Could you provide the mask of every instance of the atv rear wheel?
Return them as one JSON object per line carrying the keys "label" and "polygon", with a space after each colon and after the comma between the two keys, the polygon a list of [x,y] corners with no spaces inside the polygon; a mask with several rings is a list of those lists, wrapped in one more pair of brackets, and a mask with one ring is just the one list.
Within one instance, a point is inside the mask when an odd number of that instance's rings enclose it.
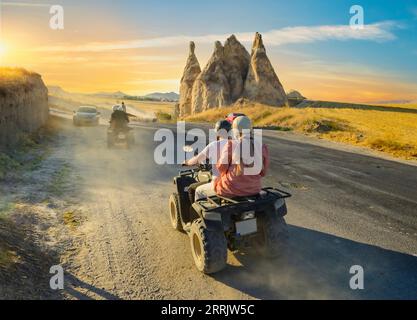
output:
{"label": "atv rear wheel", "polygon": [[180,215],[179,210],[178,196],[175,192],[174,194],[172,194],[169,200],[169,204],[170,216],[171,223],[174,229],[178,231],[183,232],[183,229]]}
{"label": "atv rear wheel", "polygon": [[256,242],[256,247],[259,252],[264,256],[268,258],[275,258],[284,256],[288,247],[288,240],[289,236],[287,223],[283,217],[276,217],[264,216],[260,221],[260,235]]}
{"label": "atv rear wheel", "polygon": [[198,270],[206,274],[212,274],[221,271],[226,267],[227,261],[227,242],[223,232],[207,230],[201,218],[192,223],[189,236],[190,234],[191,249],[195,264]]}

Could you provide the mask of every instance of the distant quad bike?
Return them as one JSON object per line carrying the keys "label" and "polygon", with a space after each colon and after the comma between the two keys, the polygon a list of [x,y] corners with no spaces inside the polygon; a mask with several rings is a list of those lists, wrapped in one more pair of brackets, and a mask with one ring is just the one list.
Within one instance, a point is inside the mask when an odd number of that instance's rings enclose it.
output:
{"label": "distant quad bike", "polygon": [[135,142],[135,138],[132,129],[127,126],[121,127],[117,127],[111,126],[108,128],[107,135],[107,145],[109,149],[114,147],[117,146],[124,146],[129,149],[129,148],[133,146]]}
{"label": "distant quad bike", "polygon": [[283,255],[287,248],[288,234],[287,225],[284,218],[288,212],[285,199],[291,197],[289,193],[273,188],[265,188],[259,195],[231,199],[219,196],[210,197],[191,204],[188,189],[190,185],[196,182],[209,182],[211,178],[211,166],[203,165],[195,169],[182,171],[174,180],[177,192],[171,195],[169,202],[170,218],[173,228],[179,231],[187,233],[190,238],[192,254],[196,266],[199,271],[206,274],[212,274],[220,271],[226,267],[227,261],[227,249],[233,252],[248,248],[253,248],[267,258],[275,258]]}

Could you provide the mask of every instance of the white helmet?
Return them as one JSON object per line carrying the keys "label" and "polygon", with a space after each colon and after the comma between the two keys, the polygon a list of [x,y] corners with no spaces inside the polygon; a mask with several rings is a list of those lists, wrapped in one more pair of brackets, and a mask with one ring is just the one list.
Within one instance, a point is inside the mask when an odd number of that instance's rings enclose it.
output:
{"label": "white helmet", "polygon": [[252,121],[246,116],[240,116],[235,119],[232,125],[233,135],[234,133],[235,138],[239,139],[239,137],[250,137],[253,129]]}
{"label": "white helmet", "polygon": [[113,106],[112,110],[114,111],[112,112],[117,111],[124,111],[123,107],[119,105],[115,105],[116,106]]}

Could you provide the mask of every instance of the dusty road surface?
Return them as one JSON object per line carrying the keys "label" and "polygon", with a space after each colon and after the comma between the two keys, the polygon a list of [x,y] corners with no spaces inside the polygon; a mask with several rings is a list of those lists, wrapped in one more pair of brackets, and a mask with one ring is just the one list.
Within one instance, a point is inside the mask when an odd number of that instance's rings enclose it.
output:
{"label": "dusty road surface", "polygon": [[[265,184],[285,188],[295,195],[289,200],[290,248],[287,259],[270,261],[254,256],[229,254],[227,270],[213,276],[202,275],[194,267],[187,236],[171,229],[168,216],[168,197],[174,190],[172,179],[178,172],[179,166],[156,166],[153,155],[156,144],[153,138],[157,128],[147,125],[134,127],[137,145],[130,150],[108,150],[106,146],[106,127],[86,128],[74,128],[69,124],[63,128],[61,145],[72,168],[80,178],[73,182],[78,186],[75,204],[84,221],[73,233],[73,245],[64,258],[67,285],[64,297],[71,299],[274,299],[383,298],[406,299],[417,298],[417,167],[267,135],[265,139],[271,149],[272,167]],[[355,265],[363,266],[365,273],[365,290],[354,291],[349,288],[350,268]]]}

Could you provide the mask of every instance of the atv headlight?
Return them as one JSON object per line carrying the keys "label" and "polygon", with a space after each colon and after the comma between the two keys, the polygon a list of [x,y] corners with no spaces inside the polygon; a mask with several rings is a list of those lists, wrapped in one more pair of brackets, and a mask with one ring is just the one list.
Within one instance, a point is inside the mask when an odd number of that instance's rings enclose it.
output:
{"label": "atv headlight", "polygon": [[253,219],[257,216],[256,215],[255,211],[249,211],[251,212],[246,212],[241,214],[241,219],[244,220],[248,220]]}

